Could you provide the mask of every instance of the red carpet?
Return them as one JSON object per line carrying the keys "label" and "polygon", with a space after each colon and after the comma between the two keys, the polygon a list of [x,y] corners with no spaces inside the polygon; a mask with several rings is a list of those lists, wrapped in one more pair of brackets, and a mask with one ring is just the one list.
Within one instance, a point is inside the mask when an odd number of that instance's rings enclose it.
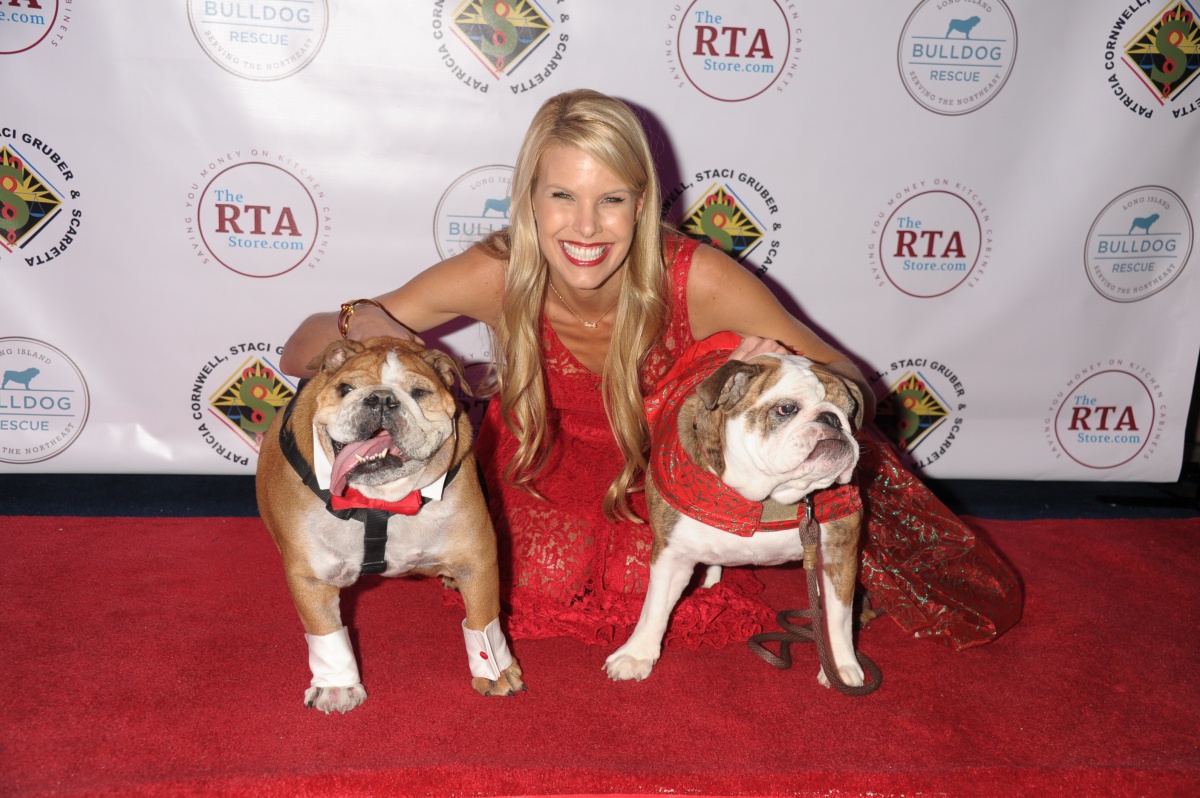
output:
{"label": "red carpet", "polygon": [[[302,631],[286,591],[277,554],[257,518],[0,518],[7,551],[0,564],[2,662],[7,694],[0,704],[0,795],[481,795],[611,793],[726,795],[1194,796],[1200,794],[1200,703],[1196,698],[1200,581],[1200,519],[1137,521],[977,521],[1021,572],[1028,592],[1024,620],[999,641],[961,654],[907,637],[886,617],[864,630],[860,646],[883,669],[883,686],[871,696],[853,699],[818,686],[814,652],[801,646],[794,669],[776,672],[739,644],[722,650],[669,651],[646,683],[610,683],[600,668],[609,649],[560,640],[516,642],[531,691],[511,699],[480,698],[470,690],[457,610],[444,604],[438,582],[370,579],[342,599],[360,654],[368,703],[344,717],[304,710],[301,698],[309,677]],[[777,606],[803,606],[801,574],[788,568],[761,573]]]}

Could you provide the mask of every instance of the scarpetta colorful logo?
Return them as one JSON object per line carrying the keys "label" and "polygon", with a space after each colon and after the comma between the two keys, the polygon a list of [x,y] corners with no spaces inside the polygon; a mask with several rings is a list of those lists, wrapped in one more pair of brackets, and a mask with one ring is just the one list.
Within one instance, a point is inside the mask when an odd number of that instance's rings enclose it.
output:
{"label": "scarpetta colorful logo", "polygon": [[1045,436],[1051,453],[1057,460],[1065,456],[1088,469],[1103,470],[1120,468],[1139,458],[1150,459],[1162,438],[1167,412],[1164,390],[1152,372],[1142,364],[1115,358],[1089,364],[1075,373],[1051,401],[1045,422]]}
{"label": "scarpetta colorful logo", "polygon": [[23,53],[43,44],[56,47],[62,42],[70,24],[73,0],[6,0],[0,3],[0,55]]}
{"label": "scarpetta colorful logo", "polygon": [[0,372],[3,376],[0,386],[0,462],[22,464],[42,462],[62,454],[78,437],[86,425],[90,407],[88,386],[80,369],[64,352],[43,341],[18,337],[0,338]]}
{"label": "scarpetta colorful logo", "polygon": [[1143,186],[1124,193],[1113,200],[1101,211],[1089,232],[1084,255],[1086,273],[1094,288],[1104,297],[1115,302],[1132,302],[1147,298],[1165,289],[1179,277],[1189,260],[1194,240],[1193,220],[1185,204],[1175,192],[1159,186]]}
{"label": "scarpetta colorful logo", "polygon": [[466,0],[456,5],[446,0],[434,0],[432,26],[437,55],[447,70],[463,85],[485,94],[493,86],[505,86],[514,94],[520,94],[537,88],[550,80],[563,62],[569,48],[570,37],[567,28],[571,19],[566,0],[557,0],[553,13],[544,0]]}
{"label": "scarpetta colorful logo", "polygon": [[276,364],[283,348],[269,343],[254,342],[235,344],[209,358],[199,370],[193,382],[189,407],[197,432],[206,445],[219,457],[236,465],[247,466],[252,464],[246,450],[252,451],[255,457],[260,450],[264,434],[278,411],[295,395],[296,385],[279,370]]}
{"label": "scarpetta colorful logo", "polygon": [[907,462],[915,468],[923,468],[943,459],[959,439],[964,423],[963,413],[967,410],[965,387],[956,372],[945,364],[927,357],[899,359],[870,377],[877,394],[876,425],[896,447]]}
{"label": "scarpetta colorful logo", "polygon": [[76,176],[63,155],[37,135],[4,126],[0,131],[0,138],[10,141],[0,144],[0,262],[8,255],[18,255],[28,267],[42,266],[64,254],[75,241],[82,224],[84,213],[79,206],[80,190],[67,188]]}
{"label": "scarpetta colorful logo", "polygon": [[439,255],[444,259],[460,253],[493,232],[509,225],[512,198],[511,193],[512,166],[489,165],[476,168],[455,179],[439,200],[434,217],[434,238]]}
{"label": "scarpetta colorful logo", "polygon": [[1014,67],[1017,51],[1017,28],[1011,12],[1002,0],[923,0],[912,13],[904,26],[898,49],[899,70],[906,89],[915,101],[929,110],[942,115],[960,115],[976,111],[994,99],[1003,88]]}
{"label": "scarpetta colorful logo", "polygon": [[690,86],[711,99],[724,102],[741,102],[757,97],[770,90],[782,91],[796,75],[802,47],[802,36],[796,4],[787,2],[787,8],[776,0],[696,0],[689,4],[674,4],[668,12],[666,50],[670,79],[680,88]]}
{"label": "scarpetta colorful logo", "polygon": [[187,241],[195,257],[204,265],[213,260],[232,271],[245,276],[261,278],[281,276],[303,264],[314,269],[326,253],[332,230],[332,212],[320,183],[307,167],[286,156],[259,149],[250,149],[246,158],[240,150],[217,157],[200,172],[199,179],[191,184],[186,194],[184,224]]}
{"label": "scarpetta colorful logo", "polygon": [[222,68],[240,77],[258,80],[276,80],[296,73],[312,62],[320,50],[326,34],[329,14],[326,0],[188,0],[188,17],[194,36],[207,55]]}
{"label": "scarpetta colorful logo", "polygon": [[769,188],[755,176],[745,171],[725,167],[699,171],[665,194],[662,209],[662,217],[674,220],[684,233],[717,246],[736,260],[748,266],[754,266],[760,276],[766,273],[779,257],[781,242],[778,235],[783,223],[772,219],[779,218],[779,204]]}
{"label": "scarpetta colorful logo", "polygon": [[989,265],[993,244],[990,212],[980,196],[970,187],[960,181],[939,178],[916,181],[895,192],[873,221],[868,242],[868,265],[878,286],[891,285],[902,293],[919,298],[930,298],[944,295],[960,287],[977,285]]}
{"label": "scarpetta colorful logo", "polygon": [[1178,119],[1200,109],[1200,97],[1195,87],[1200,70],[1200,20],[1194,0],[1173,0],[1164,5],[1145,0],[1137,0],[1128,5],[1114,21],[1105,44],[1104,61],[1107,82],[1113,94],[1127,109],[1143,118],[1153,118],[1156,110],[1170,110],[1171,116]]}

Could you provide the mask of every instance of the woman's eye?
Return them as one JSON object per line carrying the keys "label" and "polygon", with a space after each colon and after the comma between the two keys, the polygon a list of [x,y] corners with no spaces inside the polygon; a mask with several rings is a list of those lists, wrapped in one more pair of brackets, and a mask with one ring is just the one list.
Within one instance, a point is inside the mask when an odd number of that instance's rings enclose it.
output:
{"label": "woman's eye", "polygon": [[605,197],[603,202],[611,204],[620,204],[625,201],[623,197]]}
{"label": "woman's eye", "polygon": [[337,390],[340,396],[344,397],[351,393],[354,389],[350,384],[343,383],[337,386]]}
{"label": "woman's eye", "polygon": [[560,192],[554,192],[551,196],[556,199],[571,199],[571,195],[565,192],[558,191]]}
{"label": "woman's eye", "polygon": [[798,411],[798,406],[793,403],[784,403],[775,407],[775,412],[780,416],[790,416],[796,414]]}

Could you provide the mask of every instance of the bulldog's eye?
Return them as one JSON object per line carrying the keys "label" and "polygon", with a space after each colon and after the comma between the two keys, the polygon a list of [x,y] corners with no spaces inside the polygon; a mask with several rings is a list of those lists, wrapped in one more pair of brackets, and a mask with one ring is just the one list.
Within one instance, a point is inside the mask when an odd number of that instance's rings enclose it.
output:
{"label": "bulldog's eye", "polygon": [[409,393],[413,399],[418,401],[432,394],[431,390],[419,387],[414,389]]}
{"label": "bulldog's eye", "polygon": [[799,409],[797,405],[793,403],[787,402],[776,406],[774,410],[777,415],[785,417],[793,415],[797,413]]}
{"label": "bulldog's eye", "polygon": [[355,389],[351,385],[344,383],[337,385],[337,391],[340,397],[344,397],[350,394]]}

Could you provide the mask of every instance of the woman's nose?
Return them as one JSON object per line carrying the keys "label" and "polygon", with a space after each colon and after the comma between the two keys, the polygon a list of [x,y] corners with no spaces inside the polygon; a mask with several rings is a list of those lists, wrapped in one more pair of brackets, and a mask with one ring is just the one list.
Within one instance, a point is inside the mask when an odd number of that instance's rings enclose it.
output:
{"label": "woman's nose", "polygon": [[593,207],[581,205],[577,208],[573,227],[582,237],[587,238],[592,236],[599,230],[599,222],[598,215]]}

